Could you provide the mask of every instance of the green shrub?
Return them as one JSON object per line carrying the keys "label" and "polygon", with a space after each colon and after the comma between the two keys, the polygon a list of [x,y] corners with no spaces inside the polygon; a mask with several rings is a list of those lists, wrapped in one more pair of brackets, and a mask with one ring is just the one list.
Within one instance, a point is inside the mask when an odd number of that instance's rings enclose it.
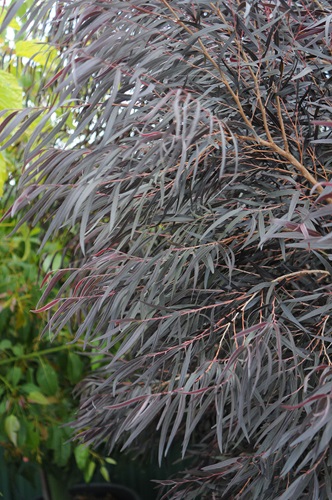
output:
{"label": "green shrub", "polygon": [[[91,369],[91,360],[86,356],[82,356],[81,347],[70,343],[71,337],[69,332],[64,330],[53,343],[47,336],[41,337],[41,318],[31,311],[35,305],[40,292],[38,281],[39,269],[37,251],[40,244],[40,229],[36,228],[30,231],[25,224],[16,234],[8,237],[15,224],[0,225],[0,329],[1,333],[0,346],[0,445],[4,448],[7,461],[15,463],[30,462],[39,464],[46,473],[50,467],[56,477],[75,477],[75,468],[81,471],[86,481],[91,481],[97,462],[102,468],[103,475],[108,479],[104,458],[81,444],[71,441],[72,431],[69,425],[74,419],[78,406],[78,402],[73,395],[74,388]],[[47,245],[48,255],[56,267],[59,263],[56,254],[58,244]],[[44,261],[44,267],[50,264],[50,259]]]}

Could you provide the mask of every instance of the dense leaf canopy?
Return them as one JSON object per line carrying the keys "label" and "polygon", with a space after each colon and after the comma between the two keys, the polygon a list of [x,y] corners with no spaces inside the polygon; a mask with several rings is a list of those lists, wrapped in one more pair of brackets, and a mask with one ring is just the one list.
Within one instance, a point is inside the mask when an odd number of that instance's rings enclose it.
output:
{"label": "dense leaf canopy", "polygon": [[[181,479],[166,482],[165,498],[277,498],[331,498],[331,395],[332,387],[331,348],[331,157],[332,19],[330,1],[267,2],[151,0],[66,2],[36,1],[24,31],[44,30],[58,52],[58,68],[40,94],[40,107],[14,112],[1,124],[0,140],[14,142],[36,117],[40,117],[25,153],[25,168],[21,180],[22,192],[11,211],[23,210],[20,220],[45,223],[45,240],[72,231],[78,264],[49,278],[39,310],[51,311],[48,327],[54,334],[71,321],[76,323],[75,338],[81,337],[104,353],[104,366],[81,386],[82,408],[76,425],[83,441],[147,450],[157,442],[160,462],[174,443],[181,443],[183,456],[191,453],[193,470]],[[47,305],[47,296],[58,281],[64,282],[57,299]]]}

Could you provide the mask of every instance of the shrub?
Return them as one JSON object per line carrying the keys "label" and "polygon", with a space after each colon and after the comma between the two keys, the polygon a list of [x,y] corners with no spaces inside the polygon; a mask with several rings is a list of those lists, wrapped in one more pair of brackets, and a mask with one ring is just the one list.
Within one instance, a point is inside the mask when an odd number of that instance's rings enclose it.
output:
{"label": "shrub", "polygon": [[[58,67],[41,97],[45,112],[26,148],[21,194],[12,211],[26,209],[20,219],[46,223],[45,241],[64,231],[72,231],[77,241],[76,265],[51,277],[38,310],[51,312],[47,328],[56,335],[69,320],[77,321],[76,338],[99,347],[105,363],[80,388],[82,406],[76,425],[81,440],[97,445],[106,440],[110,450],[117,444],[144,452],[157,442],[160,463],[173,444],[181,442],[183,457],[192,455],[192,469],[179,479],[165,481],[165,498],[326,498],[331,496],[331,320],[331,143],[331,17],[329,1],[266,2],[151,0],[99,2],[86,0],[79,2],[38,1],[32,9],[25,32],[43,29],[59,53]],[[15,112],[2,123],[0,140],[9,140],[15,126],[24,130],[27,113]],[[56,299],[47,304],[48,295],[63,276],[67,278]],[[29,110],[32,117],[41,110]]]}
{"label": "shrub", "polygon": [[[32,466],[38,465],[39,474],[42,478],[44,498],[57,498],[55,492],[50,496],[50,483],[55,481],[61,485],[61,491],[75,480],[91,481],[95,470],[99,470],[105,479],[110,480],[105,464],[115,462],[80,443],[70,442],[72,431],[70,424],[73,420],[78,409],[78,402],[73,396],[73,389],[95,365],[93,358],[82,355],[82,350],[79,344],[70,344],[71,334],[64,329],[53,344],[46,338],[40,339],[42,324],[39,318],[31,312],[39,296],[38,277],[40,263],[37,252],[40,241],[41,228],[37,227],[30,231],[27,225],[22,226],[10,239],[9,234],[14,227],[15,221],[0,226],[0,252],[1,256],[0,271],[0,329],[1,333],[0,346],[0,451],[4,450],[4,459],[9,468],[4,470],[5,476],[10,470],[19,482],[11,485],[13,495],[19,495],[17,488],[24,473],[32,484],[35,479]],[[44,269],[52,265],[57,269],[61,260],[59,242],[47,244],[48,257],[43,262]],[[2,495],[10,497],[10,491],[1,483]],[[0,204],[0,214],[4,210]]]}

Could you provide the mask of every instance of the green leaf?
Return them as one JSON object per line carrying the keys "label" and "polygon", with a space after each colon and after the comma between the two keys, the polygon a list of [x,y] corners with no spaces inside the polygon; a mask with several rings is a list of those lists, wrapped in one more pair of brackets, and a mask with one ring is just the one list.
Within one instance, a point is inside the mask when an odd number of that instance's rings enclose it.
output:
{"label": "green leaf", "polygon": [[10,340],[6,339],[5,339],[1,341],[0,342],[0,351],[6,350],[11,348],[12,346],[12,344]]}
{"label": "green leaf", "polygon": [[17,446],[17,434],[20,428],[20,423],[16,416],[14,415],[9,415],[5,420],[5,430],[8,437],[12,443],[16,446]]}
{"label": "green leaf", "polygon": [[71,447],[69,443],[65,443],[63,438],[63,440],[59,442],[59,445],[55,451],[54,449],[54,460],[56,464],[60,467],[65,467],[67,464],[71,454]]}
{"label": "green leaf", "polygon": [[50,271],[50,270],[55,271],[60,269],[62,262],[62,257],[61,253],[57,252],[50,252],[43,260],[42,267],[44,272],[46,273]]}
{"label": "green leaf", "polygon": [[22,384],[22,386],[20,388],[22,392],[29,395],[30,393],[39,392],[39,387],[36,385],[32,383],[25,383],[27,384]]}
{"label": "green leaf", "polygon": [[84,470],[86,467],[88,462],[89,456],[89,452],[88,448],[84,445],[83,444],[79,444],[78,446],[74,448],[74,454],[76,462],[77,465],[80,470]]}
{"label": "green leaf", "polygon": [[24,354],[24,347],[20,344],[18,344],[13,346],[12,350],[15,356],[19,357],[20,356]]}
{"label": "green leaf", "polygon": [[65,438],[66,437],[62,436],[62,439],[58,441],[58,445],[57,447],[54,451],[54,459],[56,463],[59,467],[63,467],[68,463],[71,453],[71,447],[70,443],[66,443],[64,442]]}
{"label": "green leaf", "polygon": [[7,403],[6,400],[3,400],[0,404],[0,415],[3,415],[6,411],[6,407]]}
{"label": "green leaf", "polygon": [[72,447],[70,443],[66,442],[68,440],[68,436],[66,435],[67,429],[60,428],[56,426],[52,426],[49,430],[49,435],[47,441],[47,445],[50,449],[54,451],[54,461],[59,467],[63,467],[67,464],[71,454]]}
{"label": "green leaf", "polygon": [[115,460],[109,457],[105,457],[107,458],[104,458],[105,462],[110,463],[108,464],[116,465],[117,463]]}
{"label": "green leaf", "polygon": [[30,74],[21,74],[19,78],[19,82],[22,87],[24,90],[28,89],[35,83],[34,80],[33,76]]}
{"label": "green leaf", "polygon": [[20,427],[17,434],[17,438],[18,446],[21,447],[25,445],[27,438],[27,422],[25,419],[21,419],[20,422]]}
{"label": "green leaf", "polygon": [[86,468],[84,472],[84,479],[86,483],[88,483],[90,482],[92,478],[96,467],[96,463],[91,461],[91,462],[88,463]]}
{"label": "green leaf", "polygon": [[57,374],[51,365],[48,364],[44,364],[38,367],[36,379],[39,385],[42,390],[47,396],[51,396],[55,395],[59,388],[58,379]]}
{"label": "green leaf", "polygon": [[33,5],[34,1],[32,0],[25,0],[23,1],[21,6],[18,10],[17,12],[17,16],[20,18],[25,16],[29,8]]}
{"label": "green leaf", "polygon": [[43,66],[46,66],[49,60],[55,59],[57,52],[48,45],[37,40],[24,40],[16,42],[16,55],[19,57],[25,57],[31,59],[36,63]]}
{"label": "green leaf", "polygon": [[32,392],[28,394],[28,400],[30,403],[34,403],[42,405],[46,405],[50,404],[50,403],[46,397],[40,392],[36,391],[32,391]]}
{"label": "green leaf", "polygon": [[21,378],[22,374],[22,370],[20,367],[14,366],[15,367],[10,368],[7,373],[7,378],[9,382],[12,386],[16,387]]}
{"label": "green leaf", "polygon": [[83,366],[84,366],[80,356],[75,353],[69,352],[68,356],[67,369],[67,373],[69,381],[73,384],[76,384],[81,379],[83,370]]}
{"label": "green leaf", "polygon": [[109,472],[108,471],[106,467],[105,466],[101,466],[100,468],[100,472],[102,476],[105,480],[105,481],[109,482],[110,480]]}
{"label": "green leaf", "polygon": [[0,110],[11,109],[21,109],[23,100],[22,95],[22,89],[20,86],[16,77],[8,72],[0,69]]}
{"label": "green leaf", "polygon": [[[3,153],[0,152],[0,198],[3,194],[3,191],[4,185],[7,179],[8,175],[7,171],[6,162]],[[0,92],[1,94],[1,89]]]}
{"label": "green leaf", "polygon": [[27,446],[32,450],[37,450],[39,446],[40,442],[40,435],[38,431],[36,430],[35,425],[31,422],[27,422],[27,429],[26,446]]}
{"label": "green leaf", "polygon": [[52,450],[56,450],[58,447],[62,437],[61,430],[57,427],[54,426],[49,429],[49,432],[47,442],[47,446]]}

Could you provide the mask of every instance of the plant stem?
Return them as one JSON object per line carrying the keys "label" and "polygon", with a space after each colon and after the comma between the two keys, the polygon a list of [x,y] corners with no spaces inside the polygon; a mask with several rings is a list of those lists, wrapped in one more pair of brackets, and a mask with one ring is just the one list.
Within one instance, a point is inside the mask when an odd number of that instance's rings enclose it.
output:
{"label": "plant stem", "polygon": [[[238,138],[248,142],[255,142],[259,145],[264,146],[277,153],[295,167],[296,170],[302,174],[305,179],[307,179],[312,186],[319,184],[319,182],[307,169],[304,165],[300,162],[288,151],[278,146],[275,142],[271,142],[263,139],[259,137],[243,136],[238,136]],[[323,187],[321,185],[317,185],[317,190],[320,194],[323,191]]]}
{"label": "plant stem", "polygon": [[28,354],[24,354],[19,356],[14,356],[0,361],[0,366],[6,364],[20,360],[25,359],[29,359],[56,352],[66,349],[70,349],[76,346],[73,345],[75,344],[71,344],[67,345],[66,343],[66,345],[50,348],[39,351],[33,352]]}
{"label": "plant stem", "polygon": [[330,275],[329,271],[316,269],[305,269],[303,270],[302,270],[290,273],[280,276],[273,280],[271,281],[274,283],[283,281],[285,279],[293,278],[293,277],[306,275],[309,274],[321,274],[325,276],[329,276]]}

